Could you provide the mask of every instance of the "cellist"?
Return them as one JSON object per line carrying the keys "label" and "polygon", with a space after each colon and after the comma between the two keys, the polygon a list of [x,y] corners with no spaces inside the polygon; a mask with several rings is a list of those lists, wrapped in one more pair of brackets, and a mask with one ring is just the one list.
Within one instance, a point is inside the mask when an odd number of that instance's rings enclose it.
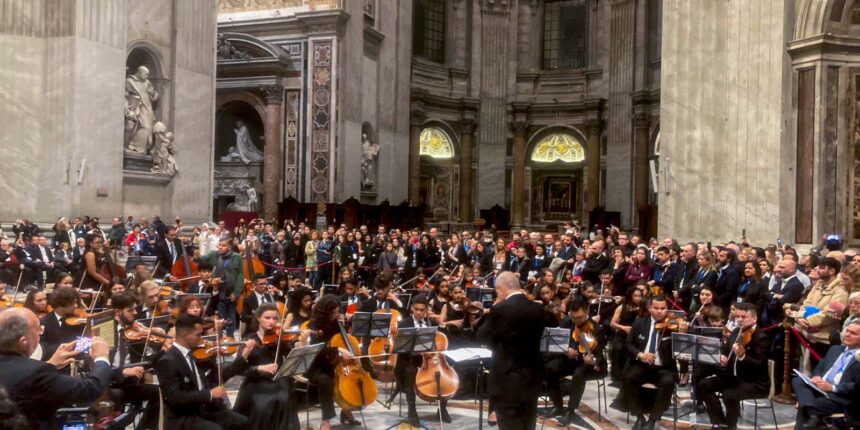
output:
{"label": "cellist", "polygon": [[[398,354],[395,369],[395,374],[398,390],[405,394],[408,407],[407,419],[412,427],[422,427],[417,413],[416,406],[415,381],[418,367],[422,364],[422,354]],[[403,319],[398,323],[398,328],[433,327],[437,325],[433,319],[428,317],[429,301],[425,295],[421,294],[414,297],[411,302],[410,308],[411,316]],[[447,401],[443,399],[440,403],[440,413],[442,421],[450,423],[451,419],[446,407]]]}
{"label": "cellist", "polygon": [[[331,428],[330,420],[337,415],[334,408],[335,388],[335,367],[339,356],[346,361],[352,356],[347,349],[326,346],[316,357],[306,373],[308,379],[318,386],[320,406],[322,413],[322,419],[319,430],[327,430]],[[340,299],[333,294],[322,298],[313,309],[308,331],[301,334],[299,342],[300,347],[318,343],[329,343],[335,335],[340,333],[338,322],[343,320],[340,310]],[[353,416],[351,411],[342,410],[340,416],[340,424],[361,425]]]}

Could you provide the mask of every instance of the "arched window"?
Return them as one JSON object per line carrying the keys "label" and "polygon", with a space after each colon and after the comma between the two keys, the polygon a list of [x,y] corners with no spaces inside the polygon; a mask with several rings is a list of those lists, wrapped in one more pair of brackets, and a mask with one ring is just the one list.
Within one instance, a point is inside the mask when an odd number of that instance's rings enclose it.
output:
{"label": "arched window", "polygon": [[543,68],[548,70],[561,69],[575,69],[585,67],[587,13],[585,0],[547,0],[545,4],[543,38]]}
{"label": "arched window", "polygon": [[438,127],[428,127],[423,129],[420,135],[420,155],[426,155],[433,158],[448,159],[454,157],[454,150],[452,142],[448,134]]}
{"label": "arched window", "polygon": [[542,138],[535,146],[530,158],[532,162],[549,163],[559,161],[566,163],[571,163],[580,162],[585,160],[585,151],[580,141],[570,134],[566,133],[551,133]]}
{"label": "arched window", "polygon": [[416,0],[413,5],[413,55],[440,63],[444,62],[445,32],[445,4],[444,0]]}

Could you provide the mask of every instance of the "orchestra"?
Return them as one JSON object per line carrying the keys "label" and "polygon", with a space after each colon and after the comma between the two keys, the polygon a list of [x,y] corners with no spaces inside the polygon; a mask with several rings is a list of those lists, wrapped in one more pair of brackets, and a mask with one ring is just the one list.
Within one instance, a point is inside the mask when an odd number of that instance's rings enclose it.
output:
{"label": "orchestra", "polygon": [[[647,242],[613,229],[601,235],[572,228],[563,234],[517,232],[518,240],[483,232],[451,235],[415,230],[373,236],[341,227],[317,232],[306,226],[276,233],[265,221],[255,220],[221,236],[200,238],[179,227],[134,230],[149,245],[127,249],[136,255],[153,254],[154,260],[124,262],[124,241],[109,243],[97,231],[80,236],[65,272],[40,264],[18,265],[10,256],[41,253],[45,236],[32,235],[33,244],[4,242],[5,293],[0,308],[0,351],[0,383],[34,428],[54,428],[70,416],[61,407],[81,406],[93,421],[132,415],[137,429],[173,428],[188,429],[298,429],[300,412],[309,407],[295,389],[305,383],[318,395],[320,429],[331,429],[333,419],[346,426],[365,426],[371,404],[388,408],[399,395],[405,401],[405,421],[414,428],[466,419],[450,412],[460,398],[488,398],[491,415],[482,418],[504,429],[534,428],[541,420],[569,427],[583,423],[587,381],[609,379],[619,394],[611,406],[630,415],[633,430],[657,428],[661,419],[671,418],[675,390],[685,385],[713,429],[738,428],[742,400],[767,398],[771,390],[796,399],[796,429],[820,428],[834,416],[856,427],[860,370],[860,296],[854,280],[857,262],[837,254],[801,259],[790,246],[760,251],[744,242],[708,246],[703,243]],[[698,362],[673,350],[673,334],[709,337],[720,343],[715,363]],[[393,352],[400,330],[426,327],[435,330],[434,349],[424,352]],[[276,377],[293,349],[325,344],[301,377]],[[353,332],[358,314],[391,317],[386,335]],[[541,352],[549,328],[569,332],[561,352]],[[492,353],[488,360],[461,362],[444,353],[484,348]],[[421,415],[419,398],[433,405],[436,418]],[[40,379],[74,391],[41,390]],[[548,408],[536,407],[540,395],[547,396]],[[239,380],[235,392],[224,385],[232,378]]]}

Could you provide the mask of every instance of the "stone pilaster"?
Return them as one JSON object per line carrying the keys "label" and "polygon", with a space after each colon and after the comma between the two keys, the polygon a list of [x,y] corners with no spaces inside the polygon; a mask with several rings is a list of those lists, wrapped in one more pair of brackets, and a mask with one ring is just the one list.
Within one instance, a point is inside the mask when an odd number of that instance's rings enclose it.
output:
{"label": "stone pilaster", "polygon": [[[648,158],[649,136],[650,115],[644,112],[635,114],[633,122],[634,128],[634,200],[637,212],[642,210],[648,203],[648,185],[649,177]],[[639,226],[640,230],[644,226]]]}
{"label": "stone pilaster", "polygon": [[461,222],[471,222],[473,218],[474,210],[472,202],[472,174],[471,170],[472,160],[472,150],[473,136],[476,126],[475,120],[468,118],[463,118],[460,122],[460,168],[459,191],[459,216]]}
{"label": "stone pilaster", "polygon": [[[589,212],[599,206],[600,192],[600,121],[594,121],[586,125],[588,142],[586,168],[586,211]],[[586,221],[588,214],[586,212]]]}
{"label": "stone pilaster", "polygon": [[513,124],[513,133],[514,135],[512,152],[513,164],[511,187],[512,194],[511,215],[511,226],[513,230],[524,226],[524,204],[525,182],[526,142],[526,134],[528,127],[527,121],[515,121]]}
{"label": "stone pilaster", "polygon": [[420,203],[419,188],[420,190],[420,135],[426,116],[422,109],[414,109],[411,113],[410,122],[409,159],[408,171],[409,173],[408,180],[408,192],[409,204],[414,206]]}
{"label": "stone pilaster", "polygon": [[634,76],[634,51],[636,20],[636,2],[632,0],[614,0],[610,3],[609,82],[608,107],[608,141],[606,171],[606,210],[621,212],[622,227],[632,225],[632,170],[632,101],[631,94],[633,90]]}
{"label": "stone pilaster", "polygon": [[274,85],[261,87],[266,104],[265,131],[263,198],[263,218],[267,220],[277,219],[278,213],[278,203],[280,199],[280,184],[283,171],[282,167],[281,134],[282,111],[284,96],[284,87]]}

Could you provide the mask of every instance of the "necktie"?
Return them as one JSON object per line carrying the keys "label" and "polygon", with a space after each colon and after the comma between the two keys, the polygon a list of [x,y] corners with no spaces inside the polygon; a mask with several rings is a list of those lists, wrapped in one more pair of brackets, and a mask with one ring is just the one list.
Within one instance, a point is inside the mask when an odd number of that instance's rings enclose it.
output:
{"label": "necktie", "polygon": [[192,350],[187,353],[187,359],[190,367],[194,376],[195,384],[199,390],[203,389],[197,368],[195,364],[195,360],[192,354]]}
{"label": "necktie", "polygon": [[657,336],[657,330],[655,325],[652,321],[651,334],[650,336],[648,352],[653,354],[656,350]]}
{"label": "necktie", "polygon": [[174,246],[172,243],[168,243],[171,260],[171,262],[175,261],[175,253]]}
{"label": "necktie", "polygon": [[832,384],[836,385],[838,383],[837,379],[843,372],[852,358],[852,350],[846,350],[840,356],[826,374],[824,379]]}

